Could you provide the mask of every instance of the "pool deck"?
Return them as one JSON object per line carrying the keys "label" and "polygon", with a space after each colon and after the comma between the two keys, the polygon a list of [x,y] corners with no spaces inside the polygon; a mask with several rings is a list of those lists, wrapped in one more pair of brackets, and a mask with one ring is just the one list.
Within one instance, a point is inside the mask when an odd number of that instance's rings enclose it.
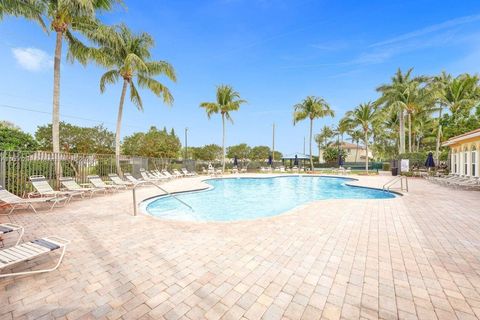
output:
{"label": "pool deck", "polygon": [[[0,280],[0,319],[310,319],[475,319],[480,317],[480,192],[455,190],[435,185],[419,178],[410,180],[410,193],[393,199],[349,200],[321,200],[272,218],[230,223],[165,221],[142,214],[133,217],[132,191],[74,201],[65,207],[37,213],[18,211],[9,217],[0,216],[0,222],[13,222],[25,226],[25,241],[47,235],[57,235],[72,240],[61,267],[54,272]],[[199,178],[184,178],[163,184],[169,192],[196,189],[206,186]],[[359,176],[354,184],[380,188],[391,176]],[[53,255],[20,265],[14,271],[50,265],[57,255]],[[137,200],[160,194],[155,187],[138,188]],[[6,245],[15,239],[7,236]]]}

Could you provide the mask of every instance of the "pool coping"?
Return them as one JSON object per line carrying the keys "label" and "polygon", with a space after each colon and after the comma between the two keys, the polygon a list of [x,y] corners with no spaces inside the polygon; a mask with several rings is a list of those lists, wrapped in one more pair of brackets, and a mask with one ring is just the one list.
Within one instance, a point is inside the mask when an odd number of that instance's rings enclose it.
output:
{"label": "pool coping", "polygon": [[[226,221],[207,220],[203,221],[193,220],[178,220],[158,217],[151,214],[145,209],[149,204],[159,198],[168,196],[168,194],[149,196],[138,203],[139,212],[143,215],[154,219],[172,223],[183,223],[208,224],[206,223],[222,224],[243,223],[274,219],[287,215],[293,214],[297,211],[321,201],[338,201],[349,200],[347,199],[319,199],[306,203],[300,205],[278,214],[270,216],[251,219]],[[169,192],[169,194],[174,195],[206,191],[215,188],[204,181],[212,180],[231,179],[266,179],[286,177],[317,177],[332,178],[356,181],[361,181],[358,179],[353,177],[337,176],[317,174],[272,174],[274,175],[262,176],[238,176],[216,177],[208,176],[200,180],[201,183],[207,184],[207,186],[202,188],[198,188],[180,191]],[[363,188],[387,192],[403,197],[404,194],[400,192],[389,190],[388,191],[378,188],[345,183],[348,186],[358,188]],[[392,198],[386,198],[380,200],[392,201],[398,198],[396,197]],[[355,199],[358,200],[376,201],[381,199]]]}

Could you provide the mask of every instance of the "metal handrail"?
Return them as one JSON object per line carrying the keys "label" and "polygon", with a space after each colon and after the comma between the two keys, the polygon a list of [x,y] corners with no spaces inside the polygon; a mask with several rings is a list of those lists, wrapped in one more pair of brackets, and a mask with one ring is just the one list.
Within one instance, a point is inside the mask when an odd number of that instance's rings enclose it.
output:
{"label": "metal handrail", "polygon": [[166,193],[169,196],[175,199],[181,203],[186,206],[191,210],[194,211],[194,209],[188,204],[163,188],[157,184],[152,181],[142,181],[140,182],[135,184],[133,188],[132,187],[133,198],[134,216],[138,215],[137,214],[137,210],[136,193],[135,193],[137,186],[146,184],[150,184],[155,186],[159,189]]}
{"label": "metal handrail", "polygon": [[[384,192],[385,191],[390,191],[390,189],[395,183],[400,182],[401,185],[400,188],[401,191],[405,191],[404,190],[408,192],[408,178],[405,176],[398,176],[384,184],[382,188]],[[403,180],[405,180],[405,190],[404,187]]]}

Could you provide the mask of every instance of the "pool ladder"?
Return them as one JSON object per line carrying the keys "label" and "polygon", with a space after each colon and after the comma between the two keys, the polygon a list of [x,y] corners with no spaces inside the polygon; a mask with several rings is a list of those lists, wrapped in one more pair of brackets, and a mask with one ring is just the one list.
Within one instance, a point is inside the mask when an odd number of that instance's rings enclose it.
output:
{"label": "pool ladder", "polygon": [[194,211],[192,207],[191,206],[168,191],[152,181],[143,181],[134,185],[132,189],[133,199],[133,206],[134,214],[132,214],[136,217],[137,213],[136,190],[137,186],[141,185],[150,184],[156,187],[162,191],[167,195],[178,201],[187,207],[192,211]]}
{"label": "pool ladder", "polygon": [[[395,184],[399,182],[400,182],[400,190],[408,192],[408,178],[405,176],[397,176],[383,185],[383,191],[390,191]],[[405,189],[404,186],[404,181],[405,183]]]}

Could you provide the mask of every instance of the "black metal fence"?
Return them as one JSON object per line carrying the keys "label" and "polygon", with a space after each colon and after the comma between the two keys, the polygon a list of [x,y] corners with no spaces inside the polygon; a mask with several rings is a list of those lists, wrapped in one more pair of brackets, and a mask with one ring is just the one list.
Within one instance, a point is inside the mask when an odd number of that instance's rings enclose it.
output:
{"label": "black metal fence", "polygon": [[[78,183],[87,183],[87,176],[95,174],[101,177],[106,177],[112,173],[116,173],[116,159],[115,155],[107,154],[80,154],[58,153],[39,151],[32,152],[18,151],[0,151],[0,185],[4,186],[7,190],[18,195],[23,195],[28,192],[32,191],[29,182],[29,177],[35,175],[43,175],[49,180],[52,186],[59,187],[58,182],[58,177],[74,177]],[[179,168],[184,166],[183,162],[178,160],[162,158],[152,158],[123,155],[119,157],[122,172],[129,172],[135,176],[139,176],[139,172],[142,167],[148,170],[156,169],[160,170],[162,169]],[[185,163],[189,168],[195,167],[195,163]]]}

